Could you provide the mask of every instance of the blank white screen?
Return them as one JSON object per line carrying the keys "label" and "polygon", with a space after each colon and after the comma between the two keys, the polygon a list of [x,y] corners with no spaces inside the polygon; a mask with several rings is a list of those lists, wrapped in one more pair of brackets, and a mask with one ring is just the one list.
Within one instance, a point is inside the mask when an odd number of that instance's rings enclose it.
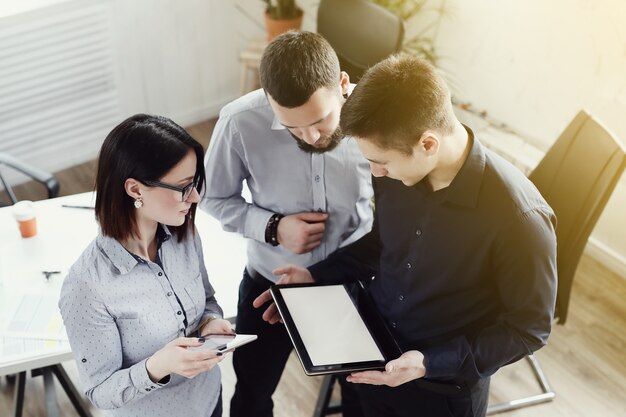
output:
{"label": "blank white screen", "polygon": [[282,295],[314,366],[379,360],[383,362],[384,358],[364,323],[343,285],[284,288],[280,289]]}

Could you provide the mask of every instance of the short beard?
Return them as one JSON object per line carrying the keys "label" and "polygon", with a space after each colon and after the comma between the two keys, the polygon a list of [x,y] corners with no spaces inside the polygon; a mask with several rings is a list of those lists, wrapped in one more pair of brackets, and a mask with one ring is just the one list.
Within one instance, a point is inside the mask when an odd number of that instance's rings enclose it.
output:
{"label": "short beard", "polygon": [[322,140],[328,141],[327,147],[319,148],[311,145],[307,143],[293,134],[294,133],[289,132],[296,142],[299,148],[305,152],[315,154],[321,154],[332,150],[336,148],[344,137],[343,133],[338,126],[337,129],[328,137]]}

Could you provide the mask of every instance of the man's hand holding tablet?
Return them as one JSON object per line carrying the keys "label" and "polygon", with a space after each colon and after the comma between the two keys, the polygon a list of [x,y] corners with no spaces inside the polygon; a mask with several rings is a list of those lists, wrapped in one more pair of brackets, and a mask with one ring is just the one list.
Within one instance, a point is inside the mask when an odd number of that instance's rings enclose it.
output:
{"label": "man's hand holding tablet", "polygon": [[[276,284],[314,283],[314,281],[308,269],[295,265],[286,265],[273,270],[274,275],[281,277]],[[263,319],[271,324],[279,323],[282,320],[275,304],[273,301],[263,314]],[[260,308],[268,302],[273,300],[269,289],[267,290],[253,301],[253,306],[256,308]]]}
{"label": "man's hand holding tablet", "polygon": [[347,378],[347,382],[358,383],[362,383],[376,385],[386,385],[392,387],[396,387],[412,380],[424,377],[425,374],[424,357],[422,353],[416,350],[404,352],[399,358],[389,361],[386,365],[384,371],[369,371],[357,372],[350,374]]}

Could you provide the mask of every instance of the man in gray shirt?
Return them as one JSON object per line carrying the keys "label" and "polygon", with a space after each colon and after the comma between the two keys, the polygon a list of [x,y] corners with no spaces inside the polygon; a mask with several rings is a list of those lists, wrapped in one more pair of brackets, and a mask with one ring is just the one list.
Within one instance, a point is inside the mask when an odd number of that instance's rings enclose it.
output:
{"label": "man in gray shirt", "polygon": [[[356,241],[371,229],[373,217],[370,202],[373,193],[368,163],[359,152],[354,140],[344,139],[338,127],[341,108],[351,88],[348,75],[340,70],[338,59],[331,46],[318,34],[307,32],[289,32],[278,37],[268,45],[261,60],[260,73],[262,89],[250,93],[225,106],[220,113],[205,160],[207,184],[201,208],[218,219],[226,230],[240,233],[248,239],[248,263],[240,286],[237,321],[237,332],[257,334],[259,341],[236,350],[233,360],[237,383],[231,405],[231,416],[272,416],[273,403],[271,399],[292,348],[291,343],[283,326],[273,326],[262,320],[263,309],[255,309],[251,302],[281,277],[274,275],[274,270],[281,265],[292,264],[308,266],[323,260],[339,248]],[[343,391],[344,415],[350,415],[350,392]],[[251,202],[247,202],[242,195],[244,180],[250,190]],[[359,415],[357,403],[354,412]]]}

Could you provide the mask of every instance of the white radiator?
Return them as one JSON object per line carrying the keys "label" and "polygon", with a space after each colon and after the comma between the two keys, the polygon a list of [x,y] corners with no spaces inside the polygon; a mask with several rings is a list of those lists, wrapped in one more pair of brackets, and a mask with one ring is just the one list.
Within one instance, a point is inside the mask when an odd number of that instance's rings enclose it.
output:
{"label": "white radiator", "polygon": [[120,119],[114,60],[112,51],[110,2],[81,0],[62,3],[8,17],[0,17],[0,152],[5,152],[45,170],[56,171],[94,158],[105,136]]}

